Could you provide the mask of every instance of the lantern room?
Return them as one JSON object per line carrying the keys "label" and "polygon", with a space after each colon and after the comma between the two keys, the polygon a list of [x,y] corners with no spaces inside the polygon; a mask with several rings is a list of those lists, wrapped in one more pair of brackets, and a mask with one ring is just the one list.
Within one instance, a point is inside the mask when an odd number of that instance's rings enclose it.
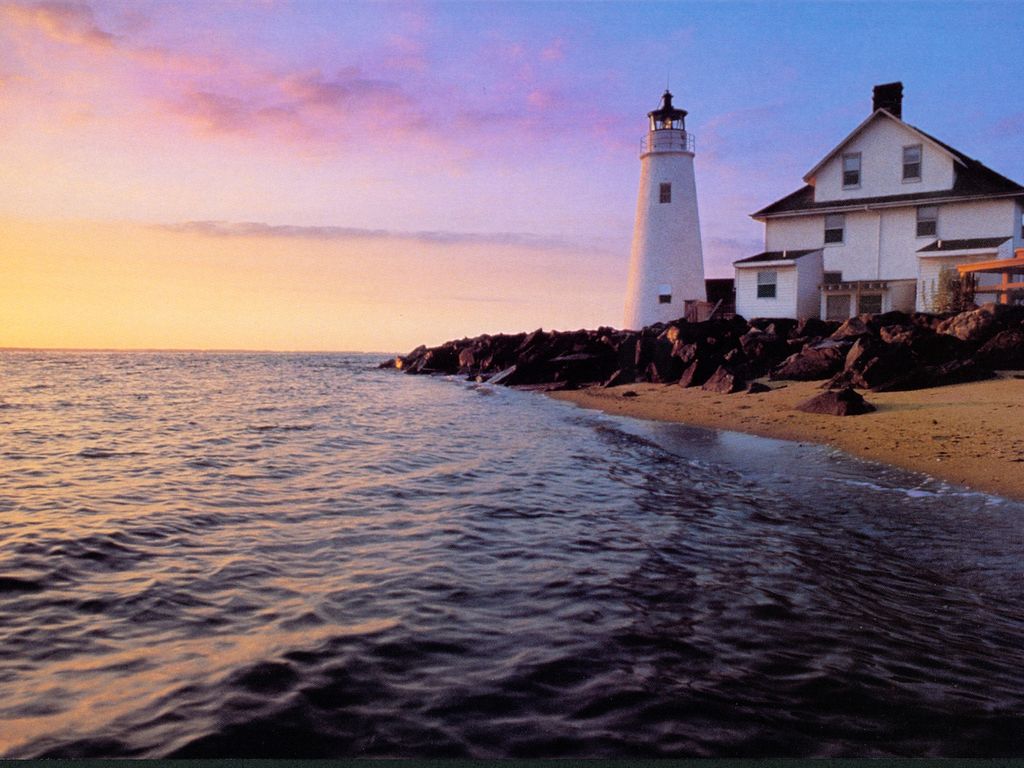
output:
{"label": "lantern room", "polygon": [[673,96],[670,91],[666,90],[663,95],[660,107],[656,110],[648,113],[651,131],[660,130],[685,130],[685,118],[688,111],[675,108],[672,103]]}

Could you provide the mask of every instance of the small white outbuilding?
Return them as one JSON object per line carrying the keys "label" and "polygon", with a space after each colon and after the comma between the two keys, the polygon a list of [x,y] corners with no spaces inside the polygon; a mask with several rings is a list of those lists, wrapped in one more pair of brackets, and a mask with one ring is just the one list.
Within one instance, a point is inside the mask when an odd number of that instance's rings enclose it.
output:
{"label": "small white outbuilding", "polygon": [[768,251],[734,262],[736,295],[736,313],[746,318],[813,317],[818,315],[819,291],[823,278],[823,249]]}

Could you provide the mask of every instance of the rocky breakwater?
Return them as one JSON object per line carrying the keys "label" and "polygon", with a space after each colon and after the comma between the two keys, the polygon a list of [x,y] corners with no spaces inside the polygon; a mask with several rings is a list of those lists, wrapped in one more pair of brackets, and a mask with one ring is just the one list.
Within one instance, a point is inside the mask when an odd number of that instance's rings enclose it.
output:
{"label": "rocky breakwater", "polygon": [[728,318],[692,323],[682,320],[650,326],[635,332],[608,328],[562,332],[537,330],[531,333],[487,335],[450,341],[436,347],[423,346],[382,364],[412,374],[458,375],[482,382],[546,391],[594,385],[613,386],[647,382],[697,387],[720,393],[757,392],[770,388],[764,381],[823,380],[825,389],[889,391],[915,389],[979,380],[993,376],[995,370],[1024,370],[1024,307],[990,304],[955,315],[893,312],[855,317],[843,323],[814,320]]}

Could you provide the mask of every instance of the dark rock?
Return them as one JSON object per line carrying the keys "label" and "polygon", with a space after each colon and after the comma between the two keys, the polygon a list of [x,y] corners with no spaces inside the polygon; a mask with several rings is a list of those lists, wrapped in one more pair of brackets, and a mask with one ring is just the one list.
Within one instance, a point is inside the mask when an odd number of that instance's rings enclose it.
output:
{"label": "dark rock", "polygon": [[704,384],[718,368],[720,364],[720,358],[713,356],[703,356],[696,359],[685,368],[678,380],[679,385],[685,387],[691,387],[700,386]]}
{"label": "dark rock", "polygon": [[748,386],[746,390],[748,394],[754,394],[763,393],[771,391],[772,388],[761,382],[753,381]]}
{"label": "dark rock", "polygon": [[637,352],[637,345],[639,337],[637,333],[630,332],[623,335],[616,350],[618,368],[632,368],[636,366]]}
{"label": "dark rock", "polygon": [[847,354],[843,371],[830,382],[830,388],[847,385],[865,389],[873,389],[906,373],[915,367],[916,361],[909,347],[904,344],[885,344],[871,336],[863,336],[856,341]]}
{"label": "dark rock", "polygon": [[806,318],[798,322],[793,328],[788,337],[794,339],[826,338],[835,332],[840,327],[840,323],[833,321],[826,321],[815,318]]}
{"label": "dark rock", "polygon": [[828,391],[804,401],[796,406],[796,410],[809,413],[841,416],[860,415],[874,411],[875,407],[869,403],[859,394],[850,387],[838,390]]}
{"label": "dark rock", "polygon": [[996,315],[989,304],[978,309],[957,314],[940,323],[936,329],[938,333],[951,335],[963,341],[974,342],[980,344],[986,341],[997,332],[997,324]]}
{"label": "dark rock", "polygon": [[771,371],[770,376],[772,380],[783,379],[805,381],[826,379],[836,374],[842,369],[845,358],[845,348],[841,346],[827,346],[820,348],[809,347],[787,358],[776,368]]}
{"label": "dark rock", "polygon": [[735,373],[724,366],[719,366],[716,371],[712,374],[702,386],[702,390],[724,394],[732,394],[743,390],[745,385],[745,381]]}
{"label": "dark rock", "polygon": [[622,393],[622,397],[631,398],[638,397],[638,393],[632,390],[628,390]]}
{"label": "dark rock", "polygon": [[897,391],[905,391],[966,383],[988,379],[994,376],[993,371],[971,359],[951,361],[940,365],[925,365],[915,368],[903,375],[875,388],[878,392]]}
{"label": "dark rock", "polygon": [[476,358],[477,350],[471,347],[467,347],[458,352],[458,363],[460,370],[466,369],[466,373],[473,368],[476,363]]}
{"label": "dark rock", "polygon": [[991,338],[979,349],[975,356],[975,360],[979,363],[995,370],[1024,370],[1024,330],[1017,328],[1001,331]]}
{"label": "dark rock", "polygon": [[740,348],[744,353],[750,374],[754,376],[763,375],[776,366],[790,354],[789,348],[784,335],[780,335],[767,331],[759,331],[753,329],[739,339]]}
{"label": "dark rock", "polygon": [[873,328],[879,328],[885,326],[894,326],[909,325],[911,322],[911,316],[904,312],[897,310],[893,310],[885,313],[870,316],[869,325]]}
{"label": "dark rock", "polygon": [[781,339],[787,339],[794,329],[798,327],[800,321],[789,318],[775,318],[770,324],[763,328],[765,333],[772,334]]}
{"label": "dark rock", "polygon": [[687,343],[681,339],[676,341],[672,351],[673,356],[679,359],[684,366],[689,365],[697,356],[699,352],[699,346],[695,343]]}
{"label": "dark rock", "polygon": [[863,317],[859,316],[850,318],[846,321],[835,331],[828,337],[834,340],[851,340],[866,335],[871,334],[872,330]]}

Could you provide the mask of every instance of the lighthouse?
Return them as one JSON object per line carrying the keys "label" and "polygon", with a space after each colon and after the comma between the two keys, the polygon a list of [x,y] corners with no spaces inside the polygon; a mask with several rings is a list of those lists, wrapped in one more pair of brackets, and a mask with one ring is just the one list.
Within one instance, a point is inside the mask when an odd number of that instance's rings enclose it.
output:
{"label": "lighthouse", "polygon": [[649,129],[641,144],[641,172],[627,288],[624,326],[635,330],[654,323],[671,321],[685,315],[685,302],[692,300],[705,301],[706,297],[694,169],[694,139],[685,129],[686,111],[673,106],[671,93],[666,89],[658,109],[648,113]]}

